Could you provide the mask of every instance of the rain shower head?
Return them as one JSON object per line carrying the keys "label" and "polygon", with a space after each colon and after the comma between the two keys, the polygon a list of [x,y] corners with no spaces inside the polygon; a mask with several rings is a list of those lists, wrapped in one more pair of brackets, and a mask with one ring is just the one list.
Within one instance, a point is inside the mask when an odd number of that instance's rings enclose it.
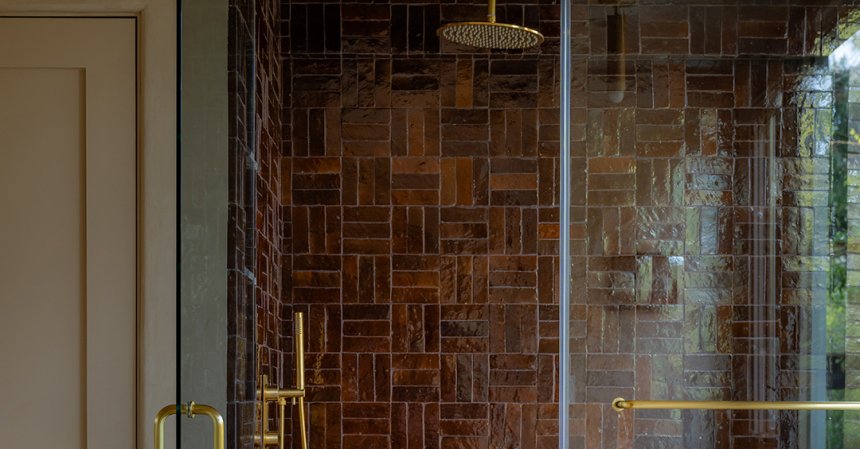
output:
{"label": "rain shower head", "polygon": [[509,24],[495,23],[495,0],[490,0],[488,6],[488,22],[462,22],[446,24],[438,29],[437,34],[452,42],[481,48],[500,49],[525,49],[540,45],[544,39],[543,35],[538,31],[525,27]]}

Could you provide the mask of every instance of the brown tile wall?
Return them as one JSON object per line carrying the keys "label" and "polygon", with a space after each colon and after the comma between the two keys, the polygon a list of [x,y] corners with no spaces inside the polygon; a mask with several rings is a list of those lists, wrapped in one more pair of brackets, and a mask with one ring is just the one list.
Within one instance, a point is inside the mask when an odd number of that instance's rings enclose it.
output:
{"label": "brown tile wall", "polygon": [[[307,314],[311,444],[315,448],[541,448],[557,446],[558,322],[558,4],[516,0],[499,4],[499,20],[535,26],[550,37],[541,49],[523,53],[477,52],[438,41],[433,31],[441,22],[482,19],[486,8],[479,2],[282,2],[283,99],[280,215],[283,221],[282,302]],[[825,236],[830,207],[809,180],[828,176],[828,129],[813,137],[801,125],[826,112],[831,92],[814,88],[812,60],[793,57],[823,55],[857,29],[853,8],[823,5],[746,5],[742,2],[621,1],[626,21],[624,77],[617,77],[621,58],[606,25],[619,5],[578,1],[573,7],[573,300],[571,320],[574,386],[570,442],[572,448],[661,447],[796,447],[802,425],[795,414],[613,412],[608,403],[617,396],[658,399],[807,399],[809,390],[797,365],[810,350],[801,337],[810,324],[810,302],[824,294],[826,271],[809,268],[815,257],[829,257]],[[766,153],[769,116],[776,116],[780,173],[777,217],[772,219],[761,187],[771,182]],[[762,234],[773,219],[777,224],[776,282],[764,281],[772,249]],[[761,314],[768,297],[776,298],[772,315]],[[292,326],[284,309],[277,321]]]}
{"label": "brown tile wall", "polygon": [[253,149],[255,140],[254,135],[253,117],[249,112],[254,94],[250,78],[255,64],[253,46],[253,3],[245,0],[230,0],[228,15],[228,52],[229,158],[228,255],[227,273],[228,277],[228,381],[226,423],[227,446],[231,448],[252,449],[256,411],[254,402],[256,345],[254,333],[257,327],[255,321],[255,251],[256,241],[254,196],[256,191],[256,163]]}
{"label": "brown tile wall", "polygon": [[[282,52],[280,35],[282,14],[280,2],[256,0],[256,109],[257,137],[256,160],[258,164],[256,180],[256,298],[257,350],[259,372],[268,375],[269,383],[286,387],[291,385],[288,371],[293,370],[291,332],[292,328],[289,291],[284,289],[284,277],[290,274],[290,257],[285,257],[284,236],[285,224],[289,216],[289,210],[282,207],[284,192],[282,184],[285,178],[282,153],[282,115],[284,107]],[[276,404],[270,404],[270,429],[277,429]]]}
{"label": "brown tile wall", "polygon": [[549,37],[542,49],[525,52],[479,52],[440,43],[434,31],[443,22],[486,17],[486,4],[479,1],[435,4],[400,2],[284,2],[285,156],[284,206],[291,220],[284,252],[291,255],[292,270],[288,275],[293,309],[307,312],[307,368],[312,448],[548,448],[557,446],[558,283],[558,47],[559,7],[551,2],[507,2],[499,6],[500,19],[539,28]]}
{"label": "brown tile wall", "polygon": [[258,432],[258,418],[260,411],[255,404],[256,374],[267,374],[273,383],[285,384],[282,377],[291,364],[283,361],[292,352],[288,336],[292,325],[284,318],[289,316],[289,295],[284,293],[282,285],[284,273],[289,273],[289,258],[283,257],[283,235],[286,209],[282,208],[281,134],[282,130],[283,92],[282,86],[281,11],[278,1],[231,1],[229,12],[230,168],[228,264],[229,286],[228,404],[227,422],[228,448],[253,449],[253,435]]}

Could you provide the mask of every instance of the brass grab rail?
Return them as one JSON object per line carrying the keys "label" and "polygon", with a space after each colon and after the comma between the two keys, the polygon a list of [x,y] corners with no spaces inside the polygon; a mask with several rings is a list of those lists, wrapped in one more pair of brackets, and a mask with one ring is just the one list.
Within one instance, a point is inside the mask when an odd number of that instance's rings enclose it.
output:
{"label": "brass grab rail", "polygon": [[704,410],[851,410],[860,411],[860,402],[834,401],[821,402],[801,401],[671,401],[649,400],[627,400],[623,398],[615,398],[612,402],[613,409],[619,412],[631,409],[681,409]]}
{"label": "brass grab rail", "polygon": [[154,422],[154,449],[164,449],[164,423],[169,416],[179,413],[183,414],[190,418],[194,418],[197,415],[203,415],[207,416],[211,419],[213,426],[213,433],[214,449],[225,449],[225,431],[223,418],[215,408],[204,404],[196,404],[193,401],[187,404],[165,406],[157,413]]}

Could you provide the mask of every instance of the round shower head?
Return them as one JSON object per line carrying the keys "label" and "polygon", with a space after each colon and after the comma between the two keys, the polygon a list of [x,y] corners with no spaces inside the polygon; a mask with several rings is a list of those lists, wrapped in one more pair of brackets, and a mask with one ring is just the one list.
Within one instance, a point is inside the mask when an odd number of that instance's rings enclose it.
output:
{"label": "round shower head", "polygon": [[538,31],[525,27],[509,24],[491,22],[463,22],[446,24],[438,29],[437,34],[452,42],[481,48],[502,49],[525,49],[540,45],[544,39],[543,35]]}

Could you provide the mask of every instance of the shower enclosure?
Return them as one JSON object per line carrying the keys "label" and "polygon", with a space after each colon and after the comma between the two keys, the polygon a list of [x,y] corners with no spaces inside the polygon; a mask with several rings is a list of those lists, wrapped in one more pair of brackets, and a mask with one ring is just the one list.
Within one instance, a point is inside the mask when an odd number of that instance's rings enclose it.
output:
{"label": "shower enclosure", "polygon": [[[307,445],[313,449],[514,448],[850,448],[860,446],[860,413],[844,404],[860,400],[860,28],[860,7],[847,0],[748,2],[737,0],[507,1],[497,4],[498,21],[537,30],[545,39],[537,49],[480,50],[439,40],[435,31],[445,24],[486,20],[488,2],[182,1],[180,60],[178,403],[210,404],[226,418],[226,448],[302,447],[298,408],[259,401],[261,386],[301,390],[307,401]],[[210,421],[179,419],[179,448],[212,447]],[[295,312],[304,313],[304,383],[296,371]],[[820,410],[791,410],[816,402]]]}
{"label": "shower enclosure", "polygon": [[[850,448],[860,444],[857,404],[840,403],[860,399],[858,263],[858,118],[860,15],[852,2],[637,2],[567,4],[562,56],[571,83],[563,86],[564,159],[561,257],[567,283],[562,288],[563,342],[561,448]],[[808,401],[820,402],[828,410],[810,411]]]}

